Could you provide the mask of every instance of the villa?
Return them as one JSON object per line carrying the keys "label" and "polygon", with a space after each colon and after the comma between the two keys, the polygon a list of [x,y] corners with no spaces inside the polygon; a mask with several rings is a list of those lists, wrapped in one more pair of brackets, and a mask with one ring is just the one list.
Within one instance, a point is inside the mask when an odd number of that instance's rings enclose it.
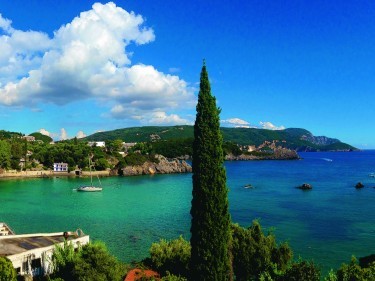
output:
{"label": "villa", "polygon": [[75,248],[89,243],[89,235],[86,235],[80,230],[73,232],[43,233],[17,235],[4,223],[0,223],[0,256],[7,257],[12,263],[17,272],[18,275],[24,275],[28,274],[34,276],[40,276],[54,271],[51,265],[52,255],[56,245],[63,245],[65,240],[72,244]]}

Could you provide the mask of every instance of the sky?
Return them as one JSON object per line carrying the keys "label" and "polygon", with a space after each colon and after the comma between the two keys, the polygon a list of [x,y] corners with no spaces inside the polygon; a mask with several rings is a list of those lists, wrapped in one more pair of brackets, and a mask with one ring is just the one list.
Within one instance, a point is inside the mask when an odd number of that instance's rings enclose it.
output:
{"label": "sky", "polygon": [[375,148],[375,1],[330,1],[322,0],[310,1],[296,0],[282,1],[240,0],[224,1],[128,0],[109,2],[100,1],[0,0],[0,129],[29,134],[38,131],[51,136],[56,140],[89,135],[96,132],[136,126],[194,124],[201,66],[205,58],[213,93],[221,110],[221,125],[231,127],[254,127],[271,129],[304,128],[318,136],[325,135],[364,149]]}

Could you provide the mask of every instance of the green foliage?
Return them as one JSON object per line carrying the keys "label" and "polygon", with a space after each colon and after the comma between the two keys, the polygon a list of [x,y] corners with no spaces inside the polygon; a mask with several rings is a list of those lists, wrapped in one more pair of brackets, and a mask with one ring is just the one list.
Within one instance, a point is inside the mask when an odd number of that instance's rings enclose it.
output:
{"label": "green foliage", "polygon": [[108,160],[106,158],[102,157],[103,158],[100,158],[96,160],[95,161],[95,168],[97,171],[101,171],[105,170],[110,167]]}
{"label": "green foliage", "polygon": [[64,280],[74,280],[73,273],[74,264],[78,259],[78,255],[75,251],[72,243],[68,243],[65,239],[63,246],[56,244],[52,257],[52,264],[54,272],[53,275],[54,278],[61,278]]}
{"label": "green foliage", "polygon": [[224,155],[233,154],[235,156],[241,155],[242,153],[242,152],[237,144],[233,142],[229,141],[225,141],[223,144],[223,147]]}
{"label": "green foliage", "polygon": [[228,207],[228,202],[226,182],[226,174],[223,164],[224,160],[222,146],[222,137],[219,126],[219,116],[220,110],[216,106],[216,99],[212,96],[207,72],[205,63],[202,68],[200,82],[200,89],[198,97],[197,112],[194,128],[193,159],[192,163],[193,175],[193,196],[191,210],[192,221],[191,226],[191,262],[190,267],[192,280],[230,280],[231,269],[229,253],[230,233],[230,217]]}
{"label": "green foliage", "polygon": [[168,272],[167,275],[161,278],[161,281],[186,281],[189,279],[184,278],[186,277],[178,276],[171,274]]}
{"label": "green foliage", "polygon": [[263,278],[273,277],[277,276],[279,273],[285,271],[293,255],[292,251],[288,245],[284,243],[279,246],[276,243],[275,237],[271,234],[265,235],[258,221],[253,221],[252,226],[247,229],[243,228],[236,224],[232,224],[232,245],[233,267],[234,274],[237,281],[254,280],[258,280],[258,277],[263,273]]}
{"label": "green foliage", "polygon": [[367,267],[363,267],[363,268],[359,266],[355,257],[353,256],[350,263],[348,264],[342,264],[342,265],[337,272],[337,281],[360,281],[375,280],[375,262],[370,263]]}
{"label": "green foliage", "polygon": [[124,158],[124,162],[125,166],[141,165],[147,161],[148,159],[148,157],[144,155],[137,153],[130,153],[125,157]]}
{"label": "green foliage", "polygon": [[47,144],[48,143],[52,142],[54,140],[50,137],[45,135],[38,132],[33,132],[35,133],[30,134],[30,136],[34,136],[36,141],[42,141],[42,142]]}
{"label": "green foliage", "polygon": [[0,130],[0,140],[10,139],[19,138],[23,136],[23,134],[21,133],[12,132],[3,130]]}
{"label": "green foliage", "polygon": [[[191,258],[191,248],[190,243],[181,236],[179,238],[171,241],[167,241],[163,239],[158,243],[153,243],[150,249],[151,262],[152,268],[153,268],[162,275],[166,275],[167,271],[174,275],[188,276],[190,256]],[[173,280],[172,278],[167,280]]]}
{"label": "green foliage", "polygon": [[169,158],[174,158],[187,155],[191,156],[192,154],[193,138],[185,138],[183,139],[177,139],[165,140],[154,142],[150,145],[152,145],[152,151],[153,153],[162,155]]}
{"label": "green foliage", "polygon": [[299,261],[292,264],[290,268],[287,269],[285,273],[280,280],[281,281],[302,281],[300,280],[309,281],[319,281],[320,279],[320,269],[311,261],[306,261],[302,260],[304,261]]}
{"label": "green foliage", "polygon": [[10,167],[11,162],[11,148],[10,144],[6,141],[4,140],[0,140],[0,168],[7,169]]}
{"label": "green foliage", "polygon": [[14,281],[18,280],[16,279],[17,275],[12,263],[8,258],[4,257],[0,257],[0,281]]}
{"label": "green foliage", "polygon": [[121,139],[117,139],[115,140],[107,140],[106,143],[106,147],[107,151],[111,154],[113,154],[117,152],[122,151],[123,145],[122,146],[123,141]]}
{"label": "green foliage", "polygon": [[138,143],[129,150],[131,152],[137,152],[143,155],[147,155],[147,154],[151,153],[152,147],[150,143],[143,142],[139,142],[141,143]]}
{"label": "green foliage", "polygon": [[[305,129],[291,128],[283,130],[271,130],[252,128],[222,128],[219,130],[221,130],[224,140],[241,145],[254,145],[258,146],[265,141],[279,140],[281,146],[292,149],[309,150],[319,150],[323,151],[339,149],[340,150],[355,150],[355,148],[347,144],[341,142],[337,142],[328,146],[317,145],[309,141],[303,140],[300,138],[304,135],[311,135],[311,133]],[[119,129],[111,131],[96,133],[86,138],[87,140],[96,141],[121,139],[130,142],[153,142],[156,140],[151,137],[156,136],[160,137],[159,141],[162,141],[193,138],[194,133],[193,126],[174,126],[152,127],[148,127],[138,127]],[[281,143],[284,139],[287,143]]]}
{"label": "green foliage", "polygon": [[100,242],[90,243],[82,247],[82,249],[79,254],[79,258],[75,262],[73,271],[74,275],[74,279],[70,280],[85,281],[105,281],[109,280],[113,281],[117,281],[123,280],[123,278],[126,273],[124,266],[121,265],[114,256],[110,255],[107,249],[104,244]]}

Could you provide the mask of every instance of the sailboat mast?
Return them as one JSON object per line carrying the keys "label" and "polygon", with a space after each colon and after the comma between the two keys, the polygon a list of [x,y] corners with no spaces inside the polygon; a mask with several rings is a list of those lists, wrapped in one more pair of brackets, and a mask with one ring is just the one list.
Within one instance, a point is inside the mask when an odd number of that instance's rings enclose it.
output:
{"label": "sailboat mast", "polygon": [[92,173],[91,166],[91,160],[90,162],[91,159],[89,155],[89,167],[90,173],[91,187],[93,187]]}

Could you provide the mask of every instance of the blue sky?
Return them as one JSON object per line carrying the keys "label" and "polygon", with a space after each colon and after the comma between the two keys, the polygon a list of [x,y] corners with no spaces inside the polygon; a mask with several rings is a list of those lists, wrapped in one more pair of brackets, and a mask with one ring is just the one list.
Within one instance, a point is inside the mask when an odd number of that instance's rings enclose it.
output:
{"label": "blue sky", "polygon": [[374,115],[375,97],[375,1],[238,1],[171,1],[131,0],[115,2],[34,0],[3,0],[0,4],[0,129],[28,133],[41,131],[57,139],[91,134],[95,132],[134,126],[192,124],[194,120],[200,70],[205,57],[213,91],[222,110],[221,117],[223,126],[248,126],[274,129],[296,127],[308,129],[315,135],[334,137],[361,148],[375,148],[375,119]]}

